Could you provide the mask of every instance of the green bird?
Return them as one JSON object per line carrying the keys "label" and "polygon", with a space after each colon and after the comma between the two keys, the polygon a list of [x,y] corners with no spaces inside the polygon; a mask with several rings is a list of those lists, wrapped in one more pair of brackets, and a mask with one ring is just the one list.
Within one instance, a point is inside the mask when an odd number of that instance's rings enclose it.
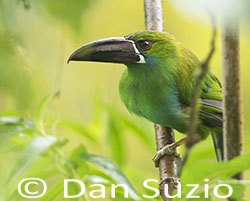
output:
{"label": "green bird", "polygon": [[[127,68],[123,74],[120,81],[119,90],[121,99],[129,112],[145,118],[153,123],[172,128],[184,134],[188,131],[190,119],[190,105],[192,101],[193,90],[195,85],[197,71],[200,65],[200,61],[191,51],[186,48],[171,35],[163,32],[147,31],[133,33],[125,37],[109,38],[95,41],[82,46],[72,53],[68,60],[83,61],[108,62],[125,64]],[[202,82],[199,102],[200,104],[198,116],[197,134],[203,139],[212,133],[217,159],[219,161],[223,160],[222,114],[223,113],[222,100],[222,92],[221,85],[216,76],[209,71]]]}

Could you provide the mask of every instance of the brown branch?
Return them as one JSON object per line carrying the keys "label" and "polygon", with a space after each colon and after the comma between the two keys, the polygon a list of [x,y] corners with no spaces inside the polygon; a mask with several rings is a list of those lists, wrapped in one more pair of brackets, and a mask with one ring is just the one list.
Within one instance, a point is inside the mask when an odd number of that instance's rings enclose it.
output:
{"label": "brown branch", "polygon": [[[160,190],[162,198],[165,201],[170,201],[171,199],[166,197],[164,193],[164,185],[168,183],[168,192],[170,196],[172,192],[175,187],[176,187],[178,183],[177,174],[177,159],[175,155],[167,155],[169,156],[164,156],[160,159],[159,163],[160,181]],[[144,0],[145,16],[145,18],[147,30],[163,31],[163,17],[162,0]],[[157,151],[158,151],[168,144],[171,144],[175,142],[175,139],[173,129],[165,127],[159,125],[155,125],[155,133],[156,137]]]}
{"label": "brown branch", "polygon": [[[164,188],[165,184],[168,185],[168,194],[171,195],[173,191],[177,186],[179,182],[179,180],[177,177],[177,159],[175,155],[166,155],[162,157],[161,157],[159,161],[160,184],[159,186],[161,195],[163,200],[164,201],[170,201],[171,199],[172,198],[167,198],[164,193]],[[155,129],[156,141],[158,151],[167,145],[171,144],[175,141],[173,129],[161,126],[157,124],[154,125]]]}
{"label": "brown branch", "polygon": [[[223,71],[223,99],[224,111],[223,118],[224,122],[223,126],[224,148],[224,156],[225,160],[230,160],[237,156],[241,155],[242,149],[242,106],[240,69],[239,31],[239,19],[230,19],[230,23],[228,17],[224,16],[222,23],[222,37]],[[243,179],[243,175],[244,174],[240,173],[236,175],[235,174],[234,178],[239,179]]]}

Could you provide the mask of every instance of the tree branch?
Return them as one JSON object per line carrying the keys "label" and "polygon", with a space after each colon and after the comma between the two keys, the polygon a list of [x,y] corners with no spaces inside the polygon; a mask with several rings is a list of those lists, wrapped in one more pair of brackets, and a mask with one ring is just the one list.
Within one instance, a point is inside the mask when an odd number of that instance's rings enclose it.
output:
{"label": "tree branch", "polygon": [[[171,194],[174,189],[178,184],[179,181],[177,177],[177,159],[175,155],[167,155],[169,156],[164,156],[160,159],[159,163],[160,181],[160,190],[162,198],[165,201],[170,201],[171,199],[166,197],[164,193],[164,185],[168,183],[168,192],[170,196]],[[145,16],[145,18],[147,30],[163,31],[163,17],[162,0],[144,0]],[[171,144],[175,142],[174,132],[173,129],[165,127],[159,125],[155,125],[155,133],[156,137],[157,151],[158,151],[168,144]]]}
{"label": "tree branch", "polygon": [[[163,201],[170,201],[171,199],[172,198],[167,198],[164,193],[164,188],[165,184],[168,185],[168,195],[171,195],[173,191],[177,186],[180,181],[177,176],[177,161],[178,161],[177,157],[173,154],[174,155],[166,155],[160,158],[159,163],[160,183],[159,187],[160,191]],[[161,126],[157,124],[154,125],[155,129],[156,141],[157,146],[157,150],[160,150],[167,145],[171,144],[175,142],[174,133],[173,129]]]}
{"label": "tree branch", "polygon": [[[223,99],[224,111],[223,118],[224,122],[223,126],[224,148],[224,154],[225,160],[230,160],[237,156],[241,155],[242,149],[242,106],[240,69],[239,30],[239,19],[231,19],[224,15],[222,22],[222,37],[223,71]],[[234,178],[239,179],[243,179],[242,173],[241,173],[234,176]]]}

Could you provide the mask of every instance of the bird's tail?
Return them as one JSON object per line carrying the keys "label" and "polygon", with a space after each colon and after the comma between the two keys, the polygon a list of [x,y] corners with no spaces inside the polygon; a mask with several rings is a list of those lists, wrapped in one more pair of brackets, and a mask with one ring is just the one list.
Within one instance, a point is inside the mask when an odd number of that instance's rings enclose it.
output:
{"label": "bird's tail", "polygon": [[214,132],[213,131],[212,136],[213,141],[216,154],[217,160],[219,162],[223,161],[224,160],[223,141],[223,136],[222,132]]}

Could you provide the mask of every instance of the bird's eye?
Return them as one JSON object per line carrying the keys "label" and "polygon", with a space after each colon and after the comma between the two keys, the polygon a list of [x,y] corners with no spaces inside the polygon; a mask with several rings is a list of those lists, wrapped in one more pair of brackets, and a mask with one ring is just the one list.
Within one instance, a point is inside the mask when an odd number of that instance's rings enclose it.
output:
{"label": "bird's eye", "polygon": [[140,41],[136,41],[136,43],[137,45],[140,50],[147,51],[151,49],[152,45],[152,41],[148,40],[138,40]]}

